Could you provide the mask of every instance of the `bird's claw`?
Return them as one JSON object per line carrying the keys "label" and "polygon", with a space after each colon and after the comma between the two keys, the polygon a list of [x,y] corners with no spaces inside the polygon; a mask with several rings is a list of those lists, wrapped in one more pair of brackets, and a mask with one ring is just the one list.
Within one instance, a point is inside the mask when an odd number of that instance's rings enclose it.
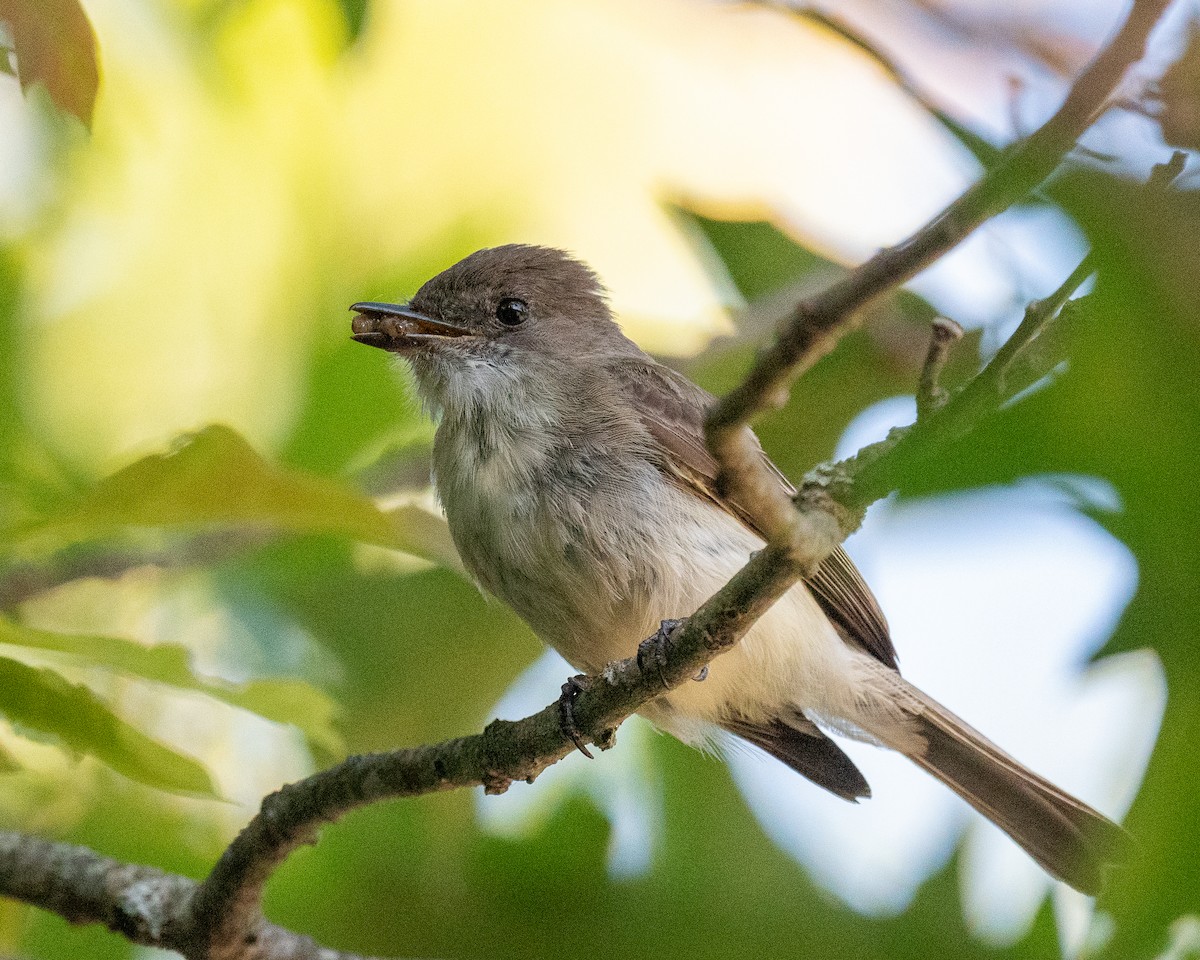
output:
{"label": "bird's claw", "polygon": [[[635,662],[644,674],[651,666],[655,669],[664,688],[669,686],[664,672],[672,645],[671,636],[685,621],[676,619],[662,620],[655,635],[643,641],[639,646]],[[707,674],[707,668],[703,668],[695,679],[702,680]]]}
{"label": "bird's claw", "polygon": [[572,677],[562,684],[560,697],[558,702],[560,715],[560,727],[563,733],[587,759],[594,759],[593,755],[587,748],[575,723],[573,703],[579,693],[587,689],[587,676],[581,674]]}

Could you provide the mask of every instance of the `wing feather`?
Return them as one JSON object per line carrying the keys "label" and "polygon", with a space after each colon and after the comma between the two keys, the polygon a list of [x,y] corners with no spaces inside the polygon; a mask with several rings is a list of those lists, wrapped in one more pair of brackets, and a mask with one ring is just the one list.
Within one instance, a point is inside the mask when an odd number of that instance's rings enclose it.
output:
{"label": "wing feather", "polygon": [[[716,398],[676,372],[651,360],[625,358],[613,365],[613,375],[627,396],[633,401],[647,431],[665,455],[660,467],[669,480],[712,501],[761,537],[762,532],[750,512],[718,490],[718,465],[704,443],[702,413]],[[897,669],[896,652],[883,614],[871,591],[840,545],[827,557],[816,574],[804,581],[818,602],[843,636],[889,667]],[[790,496],[796,489],[763,452],[763,459]],[[746,428],[754,443],[761,450],[757,438]]]}

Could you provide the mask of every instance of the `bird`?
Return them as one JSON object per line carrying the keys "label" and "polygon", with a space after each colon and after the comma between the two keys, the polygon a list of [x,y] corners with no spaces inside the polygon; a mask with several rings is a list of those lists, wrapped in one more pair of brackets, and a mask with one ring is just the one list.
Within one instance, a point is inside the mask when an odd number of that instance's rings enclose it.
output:
{"label": "bird", "polygon": [[[577,670],[596,675],[610,662],[632,656],[672,621],[690,615],[733,576],[766,541],[752,513],[722,490],[718,464],[704,443],[704,418],[715,397],[648,355],[622,333],[597,274],[565,251],[525,243],[480,249],[425,282],[407,303],[360,302],[353,305],[352,339],[396,354],[409,364],[420,400],[437,423],[431,461],[434,483],[462,564],[482,589],[505,603]],[[693,746],[707,748],[740,737],[835,795],[853,802],[871,796],[867,780],[834,738],[864,741],[899,752],[947,786],[1014,840],[1050,875],[1089,895],[1099,894],[1109,867],[1126,857],[1130,838],[1120,826],[1023,765],[902,676],[884,613],[845,551],[839,547],[777,601],[730,651],[710,663],[706,673],[645,703],[638,712],[658,728]],[[785,490],[792,486],[762,453]]]}

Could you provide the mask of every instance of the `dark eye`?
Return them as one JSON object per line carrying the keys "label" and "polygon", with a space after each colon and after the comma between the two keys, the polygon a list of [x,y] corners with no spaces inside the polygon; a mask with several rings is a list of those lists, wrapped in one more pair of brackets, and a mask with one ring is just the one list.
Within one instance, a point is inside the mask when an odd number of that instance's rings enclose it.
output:
{"label": "dark eye", "polygon": [[497,319],[506,326],[517,326],[524,322],[528,315],[528,308],[525,302],[516,298],[504,298],[498,303],[495,314]]}

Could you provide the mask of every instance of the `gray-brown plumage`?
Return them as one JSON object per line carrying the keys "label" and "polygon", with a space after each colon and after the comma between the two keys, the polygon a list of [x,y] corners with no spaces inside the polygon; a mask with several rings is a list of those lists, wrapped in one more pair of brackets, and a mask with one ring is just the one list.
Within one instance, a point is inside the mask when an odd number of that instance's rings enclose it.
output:
{"label": "gray-brown plumage", "polygon": [[[623,336],[613,321],[594,273],[559,250],[517,245],[479,251],[427,282],[408,305],[356,304],[355,339],[402,354],[413,366],[421,394],[440,421],[433,451],[437,485],[458,551],[478,583],[513,607],[540,636],[580,669],[597,673],[608,661],[632,655],[663,619],[688,616],[764,544],[753,515],[718,489],[717,466],[703,442],[703,413],[714,398],[679,374],[654,361]],[[850,800],[870,795],[864,778],[828,731],[896,748],[935,776],[1004,830],[1050,873],[1089,894],[1099,891],[1105,866],[1119,857],[1126,841],[1121,828],[1027,769],[900,676],[889,631],[878,605],[846,554],[838,548],[814,576],[785,594],[733,650],[712,663],[706,682],[686,685],[645,706],[644,716],[689,743],[705,744],[721,729],[755,744],[829,791]]]}
{"label": "gray-brown plumage", "polygon": [[[924,745],[905,753],[1005,831],[1049,872],[1087,893],[1099,892],[1104,864],[1122,855],[1128,838],[1120,827],[1017,762],[960,719],[911,685],[907,685],[920,707],[911,718]],[[624,362],[617,367],[616,383],[637,399],[647,426],[669,455],[664,474],[713,501],[761,536],[749,512],[717,491],[718,466],[703,440],[703,413],[715,398],[668,367]],[[871,795],[868,785],[849,757],[804,716],[755,724],[732,717],[723,726],[761,748],[836,795],[853,800]],[[898,673],[896,653],[881,609],[847,554],[840,546],[825,561],[816,575],[805,581],[817,601],[846,639]],[[763,453],[764,458],[790,496],[796,489]]]}

